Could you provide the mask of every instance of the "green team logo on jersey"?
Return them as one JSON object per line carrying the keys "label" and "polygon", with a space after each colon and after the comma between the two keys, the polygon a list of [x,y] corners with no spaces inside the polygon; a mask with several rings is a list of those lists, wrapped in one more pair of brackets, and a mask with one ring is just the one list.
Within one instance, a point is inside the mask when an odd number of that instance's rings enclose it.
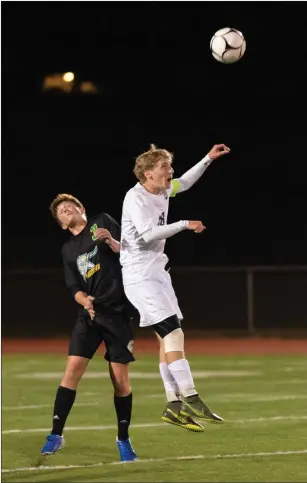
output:
{"label": "green team logo on jersey", "polygon": [[91,226],[90,231],[93,235],[92,236],[92,240],[95,241],[97,240],[97,238],[94,233],[95,233],[98,228],[97,224],[95,224]]}

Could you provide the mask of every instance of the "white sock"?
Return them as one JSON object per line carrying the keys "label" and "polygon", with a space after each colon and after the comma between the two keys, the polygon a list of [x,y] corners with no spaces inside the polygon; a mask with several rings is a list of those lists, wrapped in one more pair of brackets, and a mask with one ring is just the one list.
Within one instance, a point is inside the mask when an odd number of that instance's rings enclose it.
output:
{"label": "white sock", "polygon": [[167,400],[169,402],[175,401],[177,400],[181,400],[180,395],[180,390],[173,376],[172,375],[166,362],[164,362],[159,364],[160,372],[161,377],[163,382],[166,394]]}
{"label": "white sock", "polygon": [[179,387],[180,391],[184,397],[192,396],[197,394],[197,391],[195,390],[194,383],[189,364],[186,359],[181,359],[173,362],[168,365],[168,368],[176,382]]}

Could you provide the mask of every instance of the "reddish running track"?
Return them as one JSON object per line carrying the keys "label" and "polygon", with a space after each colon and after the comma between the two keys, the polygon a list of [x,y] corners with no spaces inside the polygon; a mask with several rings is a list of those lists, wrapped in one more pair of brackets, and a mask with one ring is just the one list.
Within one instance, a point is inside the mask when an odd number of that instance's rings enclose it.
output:
{"label": "reddish running track", "polygon": [[[259,355],[282,354],[307,354],[307,339],[296,339],[264,338],[257,337],[253,338],[186,338],[185,344],[186,352],[191,354],[204,355]],[[42,353],[47,354],[58,353],[67,354],[68,344],[68,339],[4,339],[2,342],[2,354],[17,354],[29,353],[34,354]],[[137,339],[134,348],[136,355],[143,353],[157,354],[158,345],[156,339]],[[104,352],[103,346],[98,350]]]}

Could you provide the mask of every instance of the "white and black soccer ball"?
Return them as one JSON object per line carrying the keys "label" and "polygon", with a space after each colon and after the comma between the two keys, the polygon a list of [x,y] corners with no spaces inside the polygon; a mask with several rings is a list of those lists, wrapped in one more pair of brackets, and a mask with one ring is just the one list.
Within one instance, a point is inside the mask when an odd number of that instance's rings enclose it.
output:
{"label": "white and black soccer ball", "polygon": [[245,52],[246,48],[246,42],[242,33],[236,29],[227,27],[217,31],[213,36],[210,42],[210,46],[211,52],[214,58],[218,61],[225,64],[231,64],[236,62],[241,59]]}

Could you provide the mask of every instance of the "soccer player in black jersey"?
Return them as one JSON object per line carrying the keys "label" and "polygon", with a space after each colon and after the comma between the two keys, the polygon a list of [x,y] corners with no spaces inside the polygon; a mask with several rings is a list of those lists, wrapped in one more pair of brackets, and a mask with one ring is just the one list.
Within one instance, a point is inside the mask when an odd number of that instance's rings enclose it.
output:
{"label": "soccer player in black jersey", "polygon": [[62,434],[66,420],[74,403],[78,384],[84,373],[89,362],[103,341],[107,350],[104,358],[109,362],[109,370],[114,389],[114,402],[118,423],[117,443],[121,461],[131,461],[136,459],[136,455],[131,445],[128,432],[132,409],[132,393],[129,379],[128,366],[134,359],[132,352],[133,339],[128,312],[128,302],[124,294],[119,256],[120,242],[120,227],[108,214],[102,213],[88,220],[83,205],[77,198],[68,194],[59,194],[51,204],[50,209],[53,216],[62,228],[70,231],[72,235],[64,245],[62,251],[65,279],[66,284],[76,302],[80,305],[77,320],[71,335],[66,369],[55,398],[53,417],[53,427],[41,452],[45,455],[52,454],[63,447],[64,441]]}

